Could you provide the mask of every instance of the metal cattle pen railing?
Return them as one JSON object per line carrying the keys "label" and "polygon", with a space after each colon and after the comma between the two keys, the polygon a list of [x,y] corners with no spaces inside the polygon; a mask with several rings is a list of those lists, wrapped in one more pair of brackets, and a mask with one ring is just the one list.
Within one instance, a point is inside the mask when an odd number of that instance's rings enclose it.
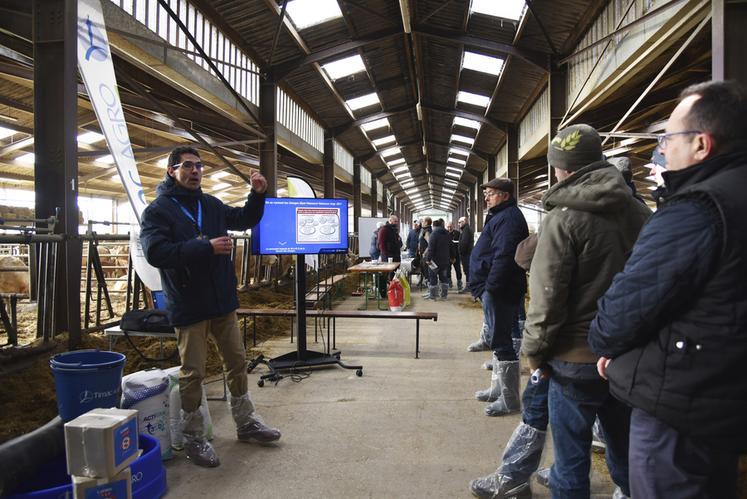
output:
{"label": "metal cattle pen railing", "polygon": [[[36,337],[47,341],[54,337],[56,312],[54,299],[57,285],[57,259],[60,244],[64,242],[65,236],[53,233],[58,220],[57,216],[44,219],[21,218],[0,220],[0,229],[7,232],[0,234],[0,245],[10,246],[18,249],[16,256],[26,255],[27,267],[1,269],[10,272],[29,272],[29,292],[27,296],[21,293],[8,293],[0,298],[0,306],[3,326],[8,336],[7,345],[18,346],[16,315],[15,307],[19,298],[27,298],[37,305]],[[9,313],[5,311],[5,298],[10,306]],[[19,251],[25,245],[27,252]],[[37,224],[46,224],[46,227],[38,227]],[[11,224],[29,224],[27,225],[9,225]]]}

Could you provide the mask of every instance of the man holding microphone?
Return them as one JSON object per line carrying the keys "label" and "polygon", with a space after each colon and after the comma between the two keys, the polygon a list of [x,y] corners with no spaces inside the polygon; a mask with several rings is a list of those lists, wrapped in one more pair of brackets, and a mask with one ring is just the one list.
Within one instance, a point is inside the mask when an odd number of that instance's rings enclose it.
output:
{"label": "man holding microphone", "polygon": [[147,261],[160,270],[170,323],[175,327],[182,366],[179,375],[182,410],[182,426],[187,457],[199,466],[214,467],[220,464],[217,454],[204,435],[202,415],[199,410],[207,355],[207,338],[212,336],[223,360],[229,386],[231,411],[237,427],[238,440],[265,443],[278,440],[281,435],[277,429],[267,427],[256,412],[248,391],[245,352],[240,336],[236,313],[239,304],[236,291],[237,282],[231,258],[232,240],[227,234],[227,230],[245,230],[256,225],[262,217],[267,183],[264,177],[256,172],[251,175],[252,190],[243,207],[228,207],[215,197],[201,191],[203,167],[198,150],[188,146],[174,148],[169,157],[166,176],[157,189],[158,197],[145,210],[142,217],[141,240]]}

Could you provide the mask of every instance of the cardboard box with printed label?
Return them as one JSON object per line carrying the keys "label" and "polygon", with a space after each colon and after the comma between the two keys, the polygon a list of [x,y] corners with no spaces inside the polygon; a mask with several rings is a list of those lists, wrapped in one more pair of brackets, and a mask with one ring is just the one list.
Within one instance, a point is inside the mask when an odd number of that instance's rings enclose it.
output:
{"label": "cardboard box with printed label", "polygon": [[65,424],[65,437],[68,474],[83,477],[99,478],[112,477],[130,465],[139,456],[138,440],[137,411],[121,409],[94,409]]}
{"label": "cardboard box with printed label", "polygon": [[113,477],[96,478],[72,476],[74,499],[132,499],[132,480],[129,466]]}

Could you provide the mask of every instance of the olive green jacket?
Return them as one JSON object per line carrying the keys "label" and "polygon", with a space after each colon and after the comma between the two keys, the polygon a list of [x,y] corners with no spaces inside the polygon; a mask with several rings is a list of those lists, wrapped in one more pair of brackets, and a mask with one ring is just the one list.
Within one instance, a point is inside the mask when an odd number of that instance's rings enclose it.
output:
{"label": "olive green jacket", "polygon": [[543,205],[548,212],[542,222],[535,254],[531,264],[529,284],[530,300],[525,326],[522,353],[528,357],[531,367],[536,368],[552,359],[578,363],[595,363],[597,359],[587,344],[587,332],[597,310],[597,301],[608,288],[615,274],[622,270],[631,249],[642,227],[652,211],[632,196],[632,191],[616,168],[605,161],[599,161],[583,167],[568,178],[552,186],[543,197]]}

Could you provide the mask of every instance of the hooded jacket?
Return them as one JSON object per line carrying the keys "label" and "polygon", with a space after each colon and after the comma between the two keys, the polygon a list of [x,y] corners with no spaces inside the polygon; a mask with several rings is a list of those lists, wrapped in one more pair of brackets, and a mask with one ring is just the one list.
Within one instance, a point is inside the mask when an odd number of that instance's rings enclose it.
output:
{"label": "hooded jacket", "polygon": [[516,200],[512,198],[490,209],[484,225],[483,230],[474,246],[470,259],[469,290],[474,297],[479,298],[486,289],[496,298],[509,303],[519,303],[526,291],[526,272],[515,263],[514,258],[517,245],[529,235],[526,220],[517,205]]}
{"label": "hooded jacket", "polygon": [[440,268],[447,268],[450,263],[450,236],[443,226],[435,226],[430,236],[425,259],[428,261],[432,261]]}
{"label": "hooded jacket", "polygon": [[571,176],[551,187],[542,199],[548,213],[543,219],[531,268],[529,283],[531,297],[525,325],[522,353],[528,357],[531,366],[535,368],[553,359],[575,363],[595,363],[598,357],[593,354],[587,343],[589,326],[596,313],[598,300],[608,288],[615,274],[622,270],[629,252],[651,212],[647,207],[635,199],[620,173],[606,161],[599,161],[581,168]]}
{"label": "hooded jacket", "polygon": [[[257,225],[263,214],[265,195],[251,191],[243,207],[229,207],[213,196],[205,194],[200,189],[193,191],[181,187],[169,175],[157,188],[158,197],[143,211],[140,237],[147,261],[160,271],[169,319],[173,326],[183,326],[225,315],[238,308],[237,283],[234,267],[229,255],[215,255],[209,240],[226,235],[228,230],[242,231]],[[201,231],[197,226],[198,202],[201,207],[202,217]],[[191,215],[191,220],[181,209],[187,210]]]}

